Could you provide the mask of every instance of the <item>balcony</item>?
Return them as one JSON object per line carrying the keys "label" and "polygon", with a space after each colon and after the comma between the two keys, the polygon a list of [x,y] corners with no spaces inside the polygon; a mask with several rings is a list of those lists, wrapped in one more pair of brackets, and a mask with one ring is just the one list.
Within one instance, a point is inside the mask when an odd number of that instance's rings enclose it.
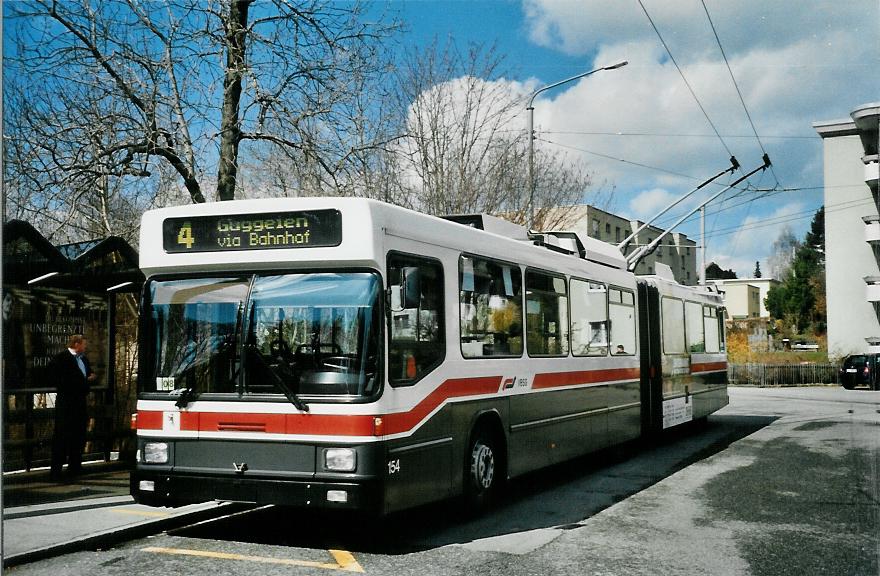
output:
{"label": "balcony", "polygon": [[866,297],[867,301],[880,303],[880,276],[867,276],[863,278],[866,283]]}
{"label": "balcony", "polygon": [[864,339],[868,343],[868,348],[867,352],[872,353],[880,353],[880,337],[868,337]]}
{"label": "balcony", "polygon": [[880,163],[878,163],[878,155],[862,157],[865,164],[865,182],[875,193],[878,189],[878,180],[880,180]]}
{"label": "balcony", "polygon": [[865,238],[866,242],[874,244],[875,243],[880,243],[880,216],[866,216],[862,218],[865,224]]}

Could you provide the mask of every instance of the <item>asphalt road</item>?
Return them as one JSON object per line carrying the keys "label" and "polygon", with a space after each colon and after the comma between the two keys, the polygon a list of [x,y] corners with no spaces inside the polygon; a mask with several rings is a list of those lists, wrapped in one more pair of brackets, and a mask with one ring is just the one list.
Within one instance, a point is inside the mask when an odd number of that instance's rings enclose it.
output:
{"label": "asphalt road", "polygon": [[9,574],[81,574],[166,576],[170,574],[324,574],[358,571],[378,575],[603,575],[880,575],[880,392],[825,387],[788,389],[731,388],[731,404],[702,426],[690,427],[656,442],[579,460],[513,481],[501,505],[477,519],[463,517],[452,502],[396,516],[379,523],[352,516],[323,516],[269,507],[131,542],[106,550],[80,552],[13,568]]}

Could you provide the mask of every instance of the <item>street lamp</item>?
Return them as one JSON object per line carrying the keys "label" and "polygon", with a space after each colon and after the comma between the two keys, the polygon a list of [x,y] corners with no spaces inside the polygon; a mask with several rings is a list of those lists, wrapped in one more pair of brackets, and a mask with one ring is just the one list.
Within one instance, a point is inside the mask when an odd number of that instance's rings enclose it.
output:
{"label": "street lamp", "polygon": [[526,109],[528,113],[527,120],[528,124],[529,144],[529,196],[528,200],[529,220],[529,229],[532,229],[534,225],[534,195],[535,189],[534,166],[534,142],[535,138],[533,126],[534,122],[534,112],[533,101],[538,94],[552,88],[556,87],[574,80],[588,76],[599,71],[616,69],[627,65],[629,62],[624,60],[620,62],[588,71],[540,88],[533,93],[530,98]]}

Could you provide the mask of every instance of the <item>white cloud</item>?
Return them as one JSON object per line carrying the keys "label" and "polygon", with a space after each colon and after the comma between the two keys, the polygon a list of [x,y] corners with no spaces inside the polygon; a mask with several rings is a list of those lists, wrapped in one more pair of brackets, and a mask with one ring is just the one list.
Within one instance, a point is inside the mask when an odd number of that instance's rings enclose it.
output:
{"label": "white cloud", "polygon": [[[751,277],[756,261],[760,261],[762,271],[765,276],[770,273],[770,267],[767,261],[772,245],[786,227],[794,230],[796,237],[801,238],[815,211],[802,202],[795,201],[786,203],[766,213],[749,215],[739,221],[726,222],[714,227],[707,227],[708,247],[707,261],[716,261],[722,268],[735,270],[740,277]],[[712,220],[710,215],[706,221]]]}
{"label": "white cloud", "polygon": [[[707,0],[706,6],[728,56],[759,49],[787,46],[796,38],[821,40],[827,31],[846,30],[863,41],[875,32],[877,5],[874,0],[812,0],[808,2],[794,1],[739,0],[735,2]],[[602,0],[524,0],[523,5],[530,39],[536,44],[571,54],[591,54],[597,45],[609,45],[656,37],[644,11],[636,1]],[[676,0],[644,0],[645,7],[679,62],[703,58],[705,53],[717,53],[717,45],[705,12],[701,4]]]}
{"label": "white cloud", "polygon": [[660,188],[654,188],[654,189],[643,191],[630,201],[628,207],[630,212],[626,216],[644,220],[651,217],[670,204],[676,199],[676,195],[674,195],[667,190]]}
{"label": "white cloud", "polygon": [[[618,190],[617,203],[648,214],[654,197],[660,202],[659,190],[666,191],[666,201],[679,196],[728,165],[728,152],[713,132],[637,2],[523,0],[530,39],[536,44],[568,54],[588,56],[596,67],[627,59],[630,65],[617,70],[601,72],[544,94],[535,103],[535,121],[542,146],[561,146],[580,152],[600,179],[608,179]],[[732,71],[762,143],[774,164],[773,169],[749,180],[751,186],[774,187],[777,178],[783,187],[814,187],[823,185],[821,142],[811,126],[813,122],[846,117],[859,104],[876,101],[880,88],[880,36],[872,31],[880,15],[880,7],[875,0],[816,0],[812,2],[751,0],[732,2],[705,0]],[[760,165],[762,154],[700,2],[669,0],[643,1],[710,118],[745,171]],[[717,216],[718,227],[755,226],[758,219],[794,217],[793,211],[812,212],[822,203],[822,190],[806,190],[794,193],[770,195]],[[751,274],[756,260],[764,261],[782,224],[772,225],[752,228],[711,241],[709,259],[735,266],[738,272]],[[809,215],[790,222],[800,238],[809,224]],[[692,221],[680,230],[695,238],[698,228]],[[641,164],[693,177],[687,178],[632,164]],[[557,80],[543,77],[538,84]],[[710,185],[706,195],[719,189]],[[726,175],[718,183],[730,182]]]}

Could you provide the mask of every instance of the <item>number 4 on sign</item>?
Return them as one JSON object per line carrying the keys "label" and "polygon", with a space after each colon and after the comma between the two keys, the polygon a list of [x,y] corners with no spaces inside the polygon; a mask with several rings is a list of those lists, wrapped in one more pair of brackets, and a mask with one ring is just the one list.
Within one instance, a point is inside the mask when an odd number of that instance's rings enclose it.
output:
{"label": "number 4 on sign", "polygon": [[187,221],[180,229],[178,234],[177,239],[178,244],[182,244],[186,246],[187,250],[191,248],[194,242],[194,238],[192,232],[191,224]]}

